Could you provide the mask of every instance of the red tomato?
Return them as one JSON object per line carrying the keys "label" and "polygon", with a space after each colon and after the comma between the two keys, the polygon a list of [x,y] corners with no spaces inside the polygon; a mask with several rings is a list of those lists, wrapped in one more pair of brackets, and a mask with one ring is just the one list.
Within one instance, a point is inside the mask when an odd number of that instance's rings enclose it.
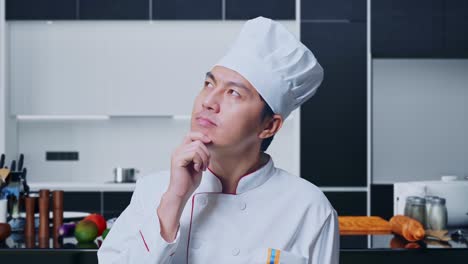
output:
{"label": "red tomato", "polygon": [[105,219],[102,215],[98,214],[90,214],[90,215],[84,218],[84,220],[89,220],[94,222],[98,228],[98,236],[101,236],[103,232],[107,227],[107,224]]}

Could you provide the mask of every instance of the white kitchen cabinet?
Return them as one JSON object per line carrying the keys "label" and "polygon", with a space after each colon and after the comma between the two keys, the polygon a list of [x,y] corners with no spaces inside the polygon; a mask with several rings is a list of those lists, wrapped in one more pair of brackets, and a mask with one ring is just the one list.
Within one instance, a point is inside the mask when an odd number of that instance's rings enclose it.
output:
{"label": "white kitchen cabinet", "polygon": [[114,30],[126,32],[126,34],[113,34],[115,44],[113,48],[118,57],[108,58],[112,61],[108,63],[117,77],[120,73],[126,78],[119,78],[119,82],[113,87],[110,96],[109,111],[110,115],[127,116],[166,115],[190,115],[194,99],[203,85],[205,75],[224,54],[240,29],[243,23],[239,22],[230,22],[216,23],[205,21],[171,21],[169,22],[156,22],[139,25],[138,30],[132,30],[132,24],[122,24]]}
{"label": "white kitchen cabinet", "polygon": [[[48,24],[44,22],[9,22],[10,83],[13,104],[11,110],[14,115],[106,115],[129,116],[188,115],[191,111],[193,99],[203,84],[204,75],[227,47],[228,40],[223,37],[220,41],[211,42],[206,39],[208,28],[202,25],[191,25],[184,23],[112,22],[56,22]],[[228,35],[234,37],[236,30],[232,30]],[[220,31],[221,26],[211,25]]]}
{"label": "white kitchen cabinet", "polygon": [[[137,31],[130,30],[131,25],[123,24],[118,30],[124,30],[127,34],[115,34],[117,42],[114,46],[116,57],[110,58],[112,60],[108,65],[112,65],[110,70],[114,71],[116,76],[124,75],[112,89],[110,96],[109,111],[110,115],[124,116],[129,115],[143,116],[150,115],[189,115],[191,111],[194,97],[202,87],[205,73],[210,69],[211,63],[215,63],[215,57],[221,53],[220,47],[215,48],[213,43],[206,45],[208,41],[203,39],[206,35],[208,29],[198,23],[191,25],[187,23],[149,23],[144,25]],[[214,48],[213,54],[209,53]],[[215,42],[219,45],[219,41]]]}
{"label": "white kitchen cabinet", "polygon": [[[240,21],[217,22],[205,21],[160,21],[156,22],[138,21],[58,21],[51,22],[36,21],[8,21],[9,84],[11,89],[11,114],[16,115],[98,115],[121,116],[157,116],[190,115],[193,104],[193,100],[203,85],[205,74],[224,54],[232,43],[244,22]],[[295,22],[283,22],[295,33]]]}
{"label": "white kitchen cabinet", "polygon": [[44,22],[9,22],[9,47],[10,85],[12,102],[11,107],[11,113],[15,115],[90,115],[97,114],[101,115],[107,113],[107,97],[109,80],[103,77],[101,60],[96,55],[96,50],[103,49],[104,43],[84,34],[85,28],[72,23],[56,23],[48,24]]}

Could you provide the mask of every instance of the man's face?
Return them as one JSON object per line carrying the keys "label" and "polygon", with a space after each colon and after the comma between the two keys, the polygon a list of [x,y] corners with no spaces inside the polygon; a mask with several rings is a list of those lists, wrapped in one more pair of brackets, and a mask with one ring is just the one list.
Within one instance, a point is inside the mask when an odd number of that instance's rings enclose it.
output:
{"label": "man's face", "polygon": [[195,100],[192,113],[191,122],[191,131],[199,131],[206,135],[212,140],[212,144],[207,146],[222,149],[241,150],[259,141],[258,134],[262,131],[260,119],[264,104],[255,88],[242,76],[238,73],[230,69],[220,66],[215,66],[211,71],[207,73],[203,87]]}

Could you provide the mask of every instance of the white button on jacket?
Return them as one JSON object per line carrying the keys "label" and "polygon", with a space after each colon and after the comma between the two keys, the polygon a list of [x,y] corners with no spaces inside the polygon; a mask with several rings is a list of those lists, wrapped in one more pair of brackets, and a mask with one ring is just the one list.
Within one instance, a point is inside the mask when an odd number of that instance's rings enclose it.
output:
{"label": "white button on jacket", "polygon": [[130,203],[114,224],[98,252],[99,263],[175,263],[179,264],[242,263],[337,264],[339,257],[339,236],[337,214],[321,191],[311,183],[274,166],[271,157],[269,162],[258,170],[241,178],[237,187],[236,194],[223,194],[220,180],[210,170],[204,171],[200,185],[184,208],[175,240],[171,243],[166,242],[160,234],[160,224],[156,211],[162,195],[166,191],[170,178],[169,171],[148,175],[139,179]]}

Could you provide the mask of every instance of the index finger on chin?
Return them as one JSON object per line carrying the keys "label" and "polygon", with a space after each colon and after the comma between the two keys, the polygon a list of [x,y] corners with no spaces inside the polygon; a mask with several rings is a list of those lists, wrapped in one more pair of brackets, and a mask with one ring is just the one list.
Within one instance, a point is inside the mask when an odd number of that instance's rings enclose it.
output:
{"label": "index finger on chin", "polygon": [[185,136],[184,141],[185,142],[183,143],[188,144],[194,141],[199,140],[206,144],[207,143],[211,142],[211,138],[210,140],[209,137],[202,133],[198,131],[191,131]]}

